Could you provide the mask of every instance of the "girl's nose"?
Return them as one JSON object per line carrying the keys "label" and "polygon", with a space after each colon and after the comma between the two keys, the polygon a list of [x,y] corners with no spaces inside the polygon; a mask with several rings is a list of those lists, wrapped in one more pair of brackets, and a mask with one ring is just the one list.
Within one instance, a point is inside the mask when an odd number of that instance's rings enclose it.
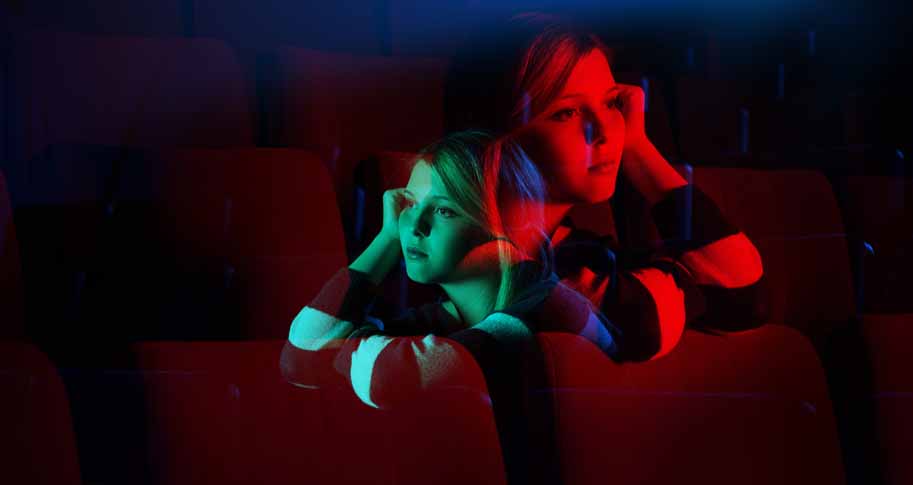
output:
{"label": "girl's nose", "polygon": [[410,211],[408,223],[410,227],[412,234],[418,237],[427,237],[430,231],[430,225],[427,219],[427,209],[422,209]]}
{"label": "girl's nose", "polygon": [[587,144],[595,144],[605,142],[605,126],[606,120],[602,119],[598,114],[588,115],[584,122],[583,133]]}

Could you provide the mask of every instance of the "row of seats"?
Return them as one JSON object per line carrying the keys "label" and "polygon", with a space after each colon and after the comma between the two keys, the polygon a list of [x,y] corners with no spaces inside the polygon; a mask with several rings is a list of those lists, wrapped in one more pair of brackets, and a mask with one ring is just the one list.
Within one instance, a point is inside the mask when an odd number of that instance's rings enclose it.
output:
{"label": "row of seats", "polygon": [[[4,80],[5,134],[2,143],[5,168],[18,197],[44,193],[31,185],[54,173],[43,173],[40,165],[43,151],[57,144],[84,143],[117,146],[186,146],[216,148],[262,145],[299,147],[317,150],[335,169],[339,194],[348,194],[353,163],[380,150],[415,150],[442,134],[442,104],[445,61],[433,58],[356,55],[283,47],[250,61],[221,41],[205,38],[95,36],[59,33],[28,33],[15,36]],[[800,153],[807,157],[808,149],[845,144],[839,106],[823,113],[809,108],[822,105],[808,92],[775,102],[769,97],[744,98],[751,88],[737,89],[729,82],[682,78],[673,87],[654,78],[623,72],[617,75],[619,81],[642,85],[647,93],[647,132],[669,159],[681,158],[694,165],[719,164],[736,154],[774,152],[776,158],[803,165],[833,165],[830,154],[819,154],[803,161],[783,154]]]}
{"label": "row of seats", "polygon": [[[200,305],[215,304],[227,312],[232,292],[263,287],[261,296],[249,294],[251,307],[241,313],[242,321],[208,329],[218,335],[240,334],[255,337],[280,337],[300,304],[347,260],[342,218],[335,210],[333,186],[320,159],[302,150],[252,148],[231,150],[169,150],[128,153],[111,164],[58,164],[69,172],[96,171],[113,187],[109,195],[94,193],[82,204],[22,207],[18,212],[21,251],[15,244],[4,247],[6,281],[17,281],[23,264],[30,310],[40,312],[29,319],[42,325],[72,319],[71,301],[92,321],[106,308],[120,307],[108,315],[129,316],[131,308],[147,308],[142,302],[177,308],[198,299]],[[820,173],[796,170],[775,171],[697,167],[686,172],[758,246],[774,289],[771,312],[775,319],[804,330],[829,328],[852,319],[857,312],[906,313],[910,242],[910,180],[888,177],[850,177],[842,179],[843,217],[829,182]],[[408,174],[409,153],[385,153],[359,166],[362,185],[359,229],[363,241],[380,228],[380,193],[404,184]],[[181,294],[165,282],[183,270],[201,293]],[[855,281],[849,256],[861,251],[856,248],[869,248]],[[15,284],[9,283],[10,315],[21,315]],[[5,239],[14,240],[17,234],[7,205]],[[611,219],[606,206],[586,216],[598,223]],[[136,282],[129,294],[105,292],[121,287],[120,280]],[[146,314],[149,329],[161,315]],[[42,305],[49,297],[63,303],[59,306]],[[638,228],[655,236],[655,229]]]}
{"label": "row of seats", "polygon": [[[63,382],[43,354],[28,344],[6,342],[0,355],[0,384],[6,397],[1,415],[13,431],[2,438],[4,473],[18,483],[80,483],[80,470],[83,483],[301,483],[504,483],[503,461],[484,381],[478,369],[469,368],[461,385],[432,390],[400,408],[379,410],[363,405],[332,367],[333,353],[314,355],[315,387],[294,387],[281,379],[277,362],[283,341],[253,342],[161,342],[134,344],[121,361],[99,369],[62,369]],[[690,483],[844,483],[844,471],[824,372],[813,347],[800,333],[783,326],[773,325],[745,333],[716,336],[687,331],[682,344],[668,357],[645,364],[614,364],[583,338],[567,334],[541,334],[539,340],[548,373],[546,387],[537,392],[547,397],[553,412],[554,461],[561,483],[603,483],[608,473],[618,483],[667,483],[670,479]],[[909,465],[909,398],[912,388],[895,322],[885,321],[870,326],[865,343],[878,353],[874,364],[876,392],[854,398],[877,401],[880,470],[888,483],[907,483],[913,471]]]}
{"label": "row of seats", "polygon": [[114,186],[110,196],[76,204],[26,206],[16,210],[30,333],[36,339],[66,345],[68,339],[103,342],[127,338],[279,338],[286,334],[289,323],[303,303],[314,297],[325,281],[348,261],[342,223],[335,202],[335,193],[325,166],[310,152],[292,149],[253,148],[229,150],[171,150],[132,152],[110,165],[78,163],[58,166],[74,171],[107,171],[106,181]]}

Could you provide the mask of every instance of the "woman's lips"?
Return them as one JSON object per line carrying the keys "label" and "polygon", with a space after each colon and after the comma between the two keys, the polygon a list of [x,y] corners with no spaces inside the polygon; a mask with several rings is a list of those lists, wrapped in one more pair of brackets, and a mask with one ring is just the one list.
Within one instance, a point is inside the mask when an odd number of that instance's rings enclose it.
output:
{"label": "woman's lips", "polygon": [[588,172],[598,174],[607,174],[611,173],[614,164],[606,162],[608,163],[602,163],[591,166],[588,168]]}
{"label": "woman's lips", "polygon": [[412,260],[418,259],[427,258],[428,254],[414,247],[410,246],[406,248],[405,254],[408,259],[414,259]]}

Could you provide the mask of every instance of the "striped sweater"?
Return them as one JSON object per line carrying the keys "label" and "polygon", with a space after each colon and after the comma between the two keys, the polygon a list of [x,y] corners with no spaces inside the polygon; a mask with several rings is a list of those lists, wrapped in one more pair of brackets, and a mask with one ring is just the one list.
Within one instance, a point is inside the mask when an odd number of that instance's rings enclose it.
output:
{"label": "striped sweater", "polygon": [[695,186],[689,185],[671,191],[651,209],[652,216],[661,237],[660,247],[647,250],[622,247],[614,236],[600,236],[574,227],[570,219],[565,219],[554,235],[552,242],[557,272],[562,282],[585,296],[615,325],[618,351],[614,357],[620,361],[643,361],[659,357],[671,351],[679,341],[686,327],[707,331],[735,331],[758,327],[766,321],[768,309],[767,290],[760,257],[750,240],[724,217],[714,202]]}

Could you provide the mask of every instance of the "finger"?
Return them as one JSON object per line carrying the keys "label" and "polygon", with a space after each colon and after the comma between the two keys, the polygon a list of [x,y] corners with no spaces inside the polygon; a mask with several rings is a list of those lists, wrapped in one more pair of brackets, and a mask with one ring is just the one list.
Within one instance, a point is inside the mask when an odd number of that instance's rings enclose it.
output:
{"label": "finger", "polygon": [[645,105],[645,94],[642,88],[636,85],[622,84],[618,84],[619,90],[619,97],[622,102],[622,107],[625,111],[636,112],[643,112]]}

